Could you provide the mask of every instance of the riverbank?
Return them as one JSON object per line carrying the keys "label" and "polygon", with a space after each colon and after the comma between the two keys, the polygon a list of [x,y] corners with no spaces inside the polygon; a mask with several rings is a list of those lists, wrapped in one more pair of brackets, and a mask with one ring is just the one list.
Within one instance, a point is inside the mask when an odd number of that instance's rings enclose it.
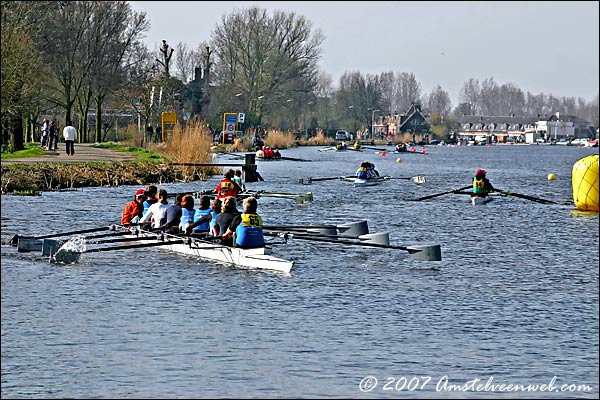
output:
{"label": "riverbank", "polygon": [[197,180],[203,180],[210,176],[220,172],[216,168],[175,166],[157,162],[138,161],[136,156],[128,153],[94,146],[93,144],[77,144],[75,148],[75,155],[69,156],[63,151],[48,151],[41,156],[28,158],[1,159],[1,183],[0,190],[2,195],[11,193],[18,194],[36,194],[43,191],[64,190],[88,187],[130,185],[139,185],[143,186],[154,183],[189,182]]}

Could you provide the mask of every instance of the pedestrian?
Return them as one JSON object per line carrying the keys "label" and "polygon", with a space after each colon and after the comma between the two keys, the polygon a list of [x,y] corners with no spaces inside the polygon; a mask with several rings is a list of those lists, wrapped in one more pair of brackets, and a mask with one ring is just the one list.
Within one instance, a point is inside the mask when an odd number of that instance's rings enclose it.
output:
{"label": "pedestrian", "polygon": [[77,139],[77,130],[73,125],[71,121],[67,121],[65,128],[63,130],[63,136],[65,140],[65,144],[66,150],[67,155],[74,155],[74,143]]}
{"label": "pedestrian", "polygon": [[154,134],[154,130],[151,124],[148,124],[147,128],[146,129],[146,140],[147,144],[150,144],[152,142]]}
{"label": "pedestrian", "polygon": [[163,141],[162,132],[162,128],[161,126],[157,124],[155,130],[155,142],[158,143],[162,143]]}
{"label": "pedestrian", "polygon": [[44,119],[43,122],[41,129],[41,147],[44,147],[46,144],[48,137],[49,127],[49,123],[47,119]]}
{"label": "pedestrian", "polygon": [[48,129],[47,150],[51,151],[52,150],[56,151],[57,147],[58,135],[57,136],[54,120],[50,120]]}

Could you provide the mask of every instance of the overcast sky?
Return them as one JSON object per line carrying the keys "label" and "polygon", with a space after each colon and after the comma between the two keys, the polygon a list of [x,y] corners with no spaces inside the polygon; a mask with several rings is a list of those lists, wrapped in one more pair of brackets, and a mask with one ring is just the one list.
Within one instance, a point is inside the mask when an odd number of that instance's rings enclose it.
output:
{"label": "overcast sky", "polygon": [[413,73],[422,86],[423,94],[428,94],[438,84],[449,93],[453,107],[457,105],[460,89],[468,78],[483,80],[492,76],[497,84],[513,83],[525,92],[581,97],[590,102],[599,92],[599,1],[469,2],[301,1],[131,1],[134,10],[146,12],[151,25],[145,41],[154,50],[164,38],[174,48],[178,42],[186,42],[189,48],[195,48],[203,41],[208,41],[223,15],[255,6],[272,10],[277,9],[302,15],[325,35],[319,67],[332,76],[335,84],[345,71],[359,71],[364,75],[393,71]]}

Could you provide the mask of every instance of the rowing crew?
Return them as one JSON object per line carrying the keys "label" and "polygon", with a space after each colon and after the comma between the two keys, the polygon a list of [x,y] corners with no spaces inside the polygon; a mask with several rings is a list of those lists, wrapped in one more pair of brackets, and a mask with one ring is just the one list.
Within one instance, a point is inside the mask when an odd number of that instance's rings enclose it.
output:
{"label": "rowing crew", "polygon": [[[247,248],[264,247],[264,240],[262,232],[262,218],[256,213],[257,207],[257,201],[255,197],[248,197],[243,201],[244,213],[239,213],[236,207],[236,197],[230,196],[214,199],[211,205],[209,196],[201,196],[198,209],[195,208],[193,195],[189,194],[177,194],[173,204],[169,204],[167,191],[163,189],[158,190],[158,200],[152,204],[144,211],[147,190],[139,189],[136,193],[132,202],[126,205],[123,211],[121,220],[122,224],[139,225],[152,230],[157,230],[173,234],[179,234],[221,237],[221,243],[225,245]],[[153,189],[149,188],[151,194]]]}

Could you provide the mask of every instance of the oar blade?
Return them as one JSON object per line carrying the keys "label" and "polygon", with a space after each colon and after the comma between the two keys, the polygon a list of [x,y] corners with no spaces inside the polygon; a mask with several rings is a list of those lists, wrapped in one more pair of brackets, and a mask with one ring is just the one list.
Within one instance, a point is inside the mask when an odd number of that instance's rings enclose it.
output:
{"label": "oar blade", "polygon": [[78,263],[80,259],[82,253],[72,250],[61,248],[55,254],[50,257],[50,262],[60,264],[71,264]]}
{"label": "oar blade", "polygon": [[438,243],[437,245],[421,245],[407,246],[406,249],[409,254],[409,258],[418,260],[427,261],[442,261],[441,251],[441,247]]}

